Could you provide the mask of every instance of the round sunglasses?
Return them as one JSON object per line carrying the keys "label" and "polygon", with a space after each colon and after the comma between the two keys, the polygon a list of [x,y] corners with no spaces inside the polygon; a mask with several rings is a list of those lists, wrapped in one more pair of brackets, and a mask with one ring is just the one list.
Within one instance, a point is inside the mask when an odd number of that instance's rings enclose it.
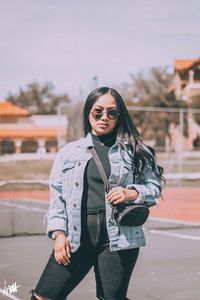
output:
{"label": "round sunglasses", "polygon": [[104,113],[106,113],[108,118],[108,119],[112,120],[116,120],[119,115],[119,111],[118,113],[117,109],[112,108],[105,110],[99,109],[97,108],[92,111],[91,112],[91,113],[93,117],[96,121],[101,119]]}

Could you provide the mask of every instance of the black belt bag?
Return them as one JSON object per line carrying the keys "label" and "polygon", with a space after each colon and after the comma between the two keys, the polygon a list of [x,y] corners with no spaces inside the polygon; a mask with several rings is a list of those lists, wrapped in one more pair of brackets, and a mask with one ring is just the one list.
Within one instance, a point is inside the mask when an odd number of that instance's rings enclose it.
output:
{"label": "black belt bag", "polygon": [[149,208],[145,205],[141,204],[127,203],[129,204],[119,205],[114,207],[115,213],[114,211],[114,216],[118,223],[119,224],[122,226],[139,226],[143,225],[146,221],[149,215]]}
{"label": "black belt bag", "polygon": [[[124,226],[139,226],[143,225],[146,221],[149,215],[149,208],[145,205],[141,204],[137,204],[133,202],[125,203],[117,205],[112,205],[112,219],[115,219],[119,225]],[[95,149],[92,147],[90,151],[96,164],[101,176],[104,183],[104,187],[106,192],[108,193],[111,188],[105,172],[101,162],[97,154]]]}

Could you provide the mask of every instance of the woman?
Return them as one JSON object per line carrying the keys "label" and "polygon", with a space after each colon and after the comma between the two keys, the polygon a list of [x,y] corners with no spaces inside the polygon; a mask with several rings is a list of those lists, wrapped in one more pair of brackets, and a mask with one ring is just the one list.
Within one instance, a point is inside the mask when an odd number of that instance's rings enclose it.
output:
{"label": "woman", "polygon": [[[138,257],[139,248],[145,245],[144,233],[141,227],[120,226],[113,218],[112,207],[127,201],[135,201],[135,203],[146,203],[149,207],[155,204],[160,195],[162,178],[162,169],[156,165],[154,152],[151,148],[144,145],[120,95],[113,88],[101,87],[91,92],[86,101],[83,113],[83,118],[85,137],[74,142],[66,144],[58,153],[53,165],[50,177],[50,188],[51,196],[47,227],[47,233],[54,241],[54,250],[48,262],[36,288],[32,293],[32,299],[55,299],[60,300],[65,299],[84,277],[93,266],[94,268],[96,283],[96,295],[98,299],[125,300],[131,275]],[[90,147],[94,147],[103,165],[110,184],[113,188],[105,195],[103,181],[92,157],[90,151]]]}

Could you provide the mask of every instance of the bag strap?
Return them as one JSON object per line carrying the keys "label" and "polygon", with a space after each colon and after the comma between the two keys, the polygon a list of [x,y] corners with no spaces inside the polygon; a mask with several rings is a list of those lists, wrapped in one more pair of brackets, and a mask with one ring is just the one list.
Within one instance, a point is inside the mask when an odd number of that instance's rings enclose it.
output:
{"label": "bag strap", "polygon": [[107,193],[110,189],[110,185],[106,174],[103,166],[100,160],[94,147],[93,147],[89,148],[89,149],[95,162],[101,176],[104,183],[104,188]]}
{"label": "bag strap", "polygon": [[[104,183],[104,188],[106,193],[108,193],[110,189],[111,188],[106,174],[104,168],[102,164],[94,147],[89,148],[89,149],[94,160],[99,171],[101,176]],[[111,219],[110,217],[109,223],[112,224],[113,224],[113,219],[115,223],[115,217],[117,212],[117,208],[116,205],[111,204],[112,210]]]}

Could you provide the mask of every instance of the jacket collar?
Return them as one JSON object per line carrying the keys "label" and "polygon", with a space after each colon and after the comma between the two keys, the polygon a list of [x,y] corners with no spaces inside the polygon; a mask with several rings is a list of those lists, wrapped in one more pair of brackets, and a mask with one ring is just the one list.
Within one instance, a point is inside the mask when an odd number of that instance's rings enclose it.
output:
{"label": "jacket collar", "polygon": [[[94,145],[91,133],[89,132],[85,138],[86,147],[87,149],[91,147],[94,147]],[[125,145],[129,145],[128,141],[124,138],[123,143]],[[119,140],[115,141],[118,142],[119,142]]]}
{"label": "jacket collar", "polygon": [[89,132],[85,138],[86,146],[87,149],[91,148],[89,147],[94,147],[94,146],[91,133]]}

